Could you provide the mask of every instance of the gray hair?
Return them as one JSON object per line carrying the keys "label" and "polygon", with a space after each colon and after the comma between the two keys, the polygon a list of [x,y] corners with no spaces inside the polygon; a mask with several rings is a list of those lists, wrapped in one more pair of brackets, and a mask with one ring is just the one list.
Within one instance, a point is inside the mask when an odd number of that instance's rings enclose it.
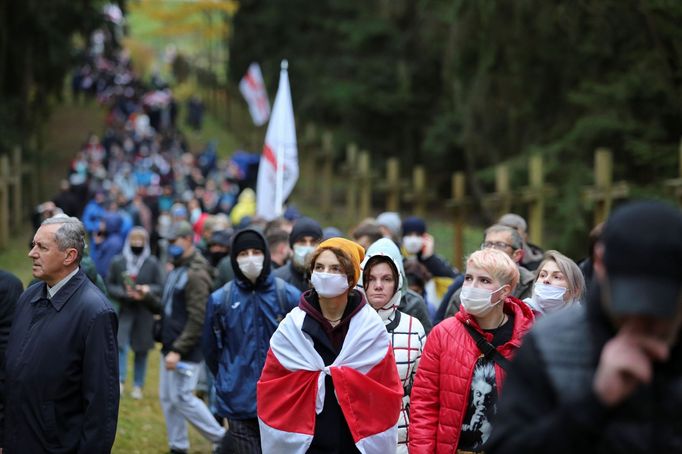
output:
{"label": "gray hair", "polygon": [[586,288],[584,277],[580,269],[574,261],[568,257],[555,250],[547,250],[542,261],[537,268],[536,281],[537,281],[540,271],[548,261],[554,261],[564,276],[568,285],[568,294],[575,300],[580,300],[582,301]]}
{"label": "gray hair", "polygon": [[521,216],[517,214],[513,213],[508,213],[503,215],[497,220],[497,224],[504,225],[515,229],[523,233],[527,232],[527,224],[525,219]]}
{"label": "gray hair", "polygon": [[75,248],[77,252],[77,264],[81,261],[85,247],[85,237],[86,233],[82,222],[76,217],[69,217],[63,214],[58,214],[43,221],[40,226],[49,225],[62,224],[55,233],[55,239],[60,252],[70,248]]}
{"label": "gray hair", "polygon": [[486,229],[485,232],[484,237],[491,233],[498,233],[502,232],[509,233],[511,236],[512,246],[515,251],[522,248],[524,243],[520,233],[514,228],[504,225],[499,224],[495,224]]}

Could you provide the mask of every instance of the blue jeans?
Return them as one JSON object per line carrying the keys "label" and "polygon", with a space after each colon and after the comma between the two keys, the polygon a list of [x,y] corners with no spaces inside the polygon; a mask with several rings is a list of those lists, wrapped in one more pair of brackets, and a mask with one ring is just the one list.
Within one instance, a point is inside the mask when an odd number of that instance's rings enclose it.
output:
{"label": "blue jeans", "polygon": [[[134,386],[142,388],[144,385],[146,373],[148,351],[134,352]],[[120,383],[125,383],[127,375],[127,366],[128,346],[123,347],[119,347],[119,379]]]}

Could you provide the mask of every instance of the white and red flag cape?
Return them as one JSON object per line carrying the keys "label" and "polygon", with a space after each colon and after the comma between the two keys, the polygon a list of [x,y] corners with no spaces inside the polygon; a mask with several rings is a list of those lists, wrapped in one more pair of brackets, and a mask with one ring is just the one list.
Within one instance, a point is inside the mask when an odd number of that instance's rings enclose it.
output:
{"label": "white and red flag cape", "polygon": [[306,313],[297,307],[290,312],[273,335],[263,371],[257,386],[257,410],[260,427],[262,449],[264,453],[306,453],[313,439],[316,415],[322,411],[325,397],[325,375],[331,375],[336,396],[358,450],[364,454],[378,454],[395,453],[397,446],[397,426],[403,392],[389,338],[383,323],[375,311],[367,303],[350,321],[348,332],[339,355],[331,365],[326,366],[314,347],[312,339],[301,330]]}
{"label": "white and red flag cape", "polygon": [[262,74],[260,67],[258,63],[251,63],[244,77],[240,80],[239,89],[243,96],[247,102],[252,119],[256,126],[261,126],[267,122],[270,114],[270,106],[266,91]]}
{"label": "white and red flag cape", "polygon": [[296,133],[291,95],[287,70],[288,66],[287,61],[282,60],[279,85],[267,130],[259,167],[257,185],[257,215],[267,221],[274,219],[282,213],[283,202],[289,195],[295,186],[299,173]]}

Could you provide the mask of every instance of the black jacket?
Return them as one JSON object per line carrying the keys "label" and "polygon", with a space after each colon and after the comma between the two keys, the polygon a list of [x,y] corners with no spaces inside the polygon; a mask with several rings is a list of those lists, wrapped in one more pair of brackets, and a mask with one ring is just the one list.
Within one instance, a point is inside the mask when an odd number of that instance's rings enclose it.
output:
{"label": "black jacket", "polygon": [[278,277],[297,288],[302,292],[304,292],[310,289],[310,286],[307,279],[305,275],[301,272],[294,266],[293,261],[290,261],[289,263],[275,270],[271,273],[276,277]]}
{"label": "black jacket", "polygon": [[609,409],[602,405],[592,390],[592,381],[604,345],[615,333],[602,308],[599,298],[599,289],[596,285],[592,290],[586,308],[577,307],[543,317],[525,339],[509,370],[499,405],[499,410],[486,453],[570,453],[579,452],[602,453],[682,453],[682,343],[679,339],[667,363],[654,366],[654,377],[651,384],[641,386],[619,406]]}
{"label": "black jacket", "polygon": [[79,270],[51,300],[47,299],[46,283],[41,282],[33,285],[24,292],[18,302],[6,352],[6,402],[4,452],[8,454],[73,453],[110,453],[116,431],[119,400],[117,333],[117,320],[115,311],[101,291]]}
{"label": "black jacket", "polygon": [[4,432],[4,396],[5,370],[4,366],[5,362],[5,353],[9,334],[14,316],[16,305],[19,298],[23,291],[23,286],[20,280],[15,276],[8,272],[0,270],[0,366],[0,405],[0,440],[2,440]]}

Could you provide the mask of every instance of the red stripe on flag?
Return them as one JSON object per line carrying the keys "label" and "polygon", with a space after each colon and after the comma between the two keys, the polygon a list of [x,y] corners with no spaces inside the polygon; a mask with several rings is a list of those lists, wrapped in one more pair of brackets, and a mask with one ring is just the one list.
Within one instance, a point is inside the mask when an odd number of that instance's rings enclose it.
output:
{"label": "red stripe on flag", "polygon": [[312,371],[290,371],[281,365],[274,354],[269,350],[261,377],[257,384],[257,409],[258,417],[269,426],[282,431],[313,435],[315,426],[315,406],[317,394],[317,379],[320,372]]}
{"label": "red stripe on flag", "polygon": [[384,432],[397,424],[402,401],[403,390],[397,370],[392,348],[388,346],[386,355],[382,361],[377,364],[365,375],[354,369],[346,367],[330,368],[337,397],[353,438],[356,443],[364,438]]}
{"label": "red stripe on flag", "polygon": [[277,169],[277,160],[275,155],[273,151],[267,143],[265,143],[263,149],[263,155],[268,162],[272,165],[274,169]]}

